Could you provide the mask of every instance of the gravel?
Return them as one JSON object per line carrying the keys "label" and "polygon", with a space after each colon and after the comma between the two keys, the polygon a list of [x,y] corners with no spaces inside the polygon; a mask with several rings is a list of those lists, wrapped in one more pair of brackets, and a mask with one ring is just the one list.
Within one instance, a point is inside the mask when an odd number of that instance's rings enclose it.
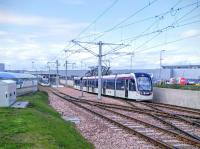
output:
{"label": "gravel", "polygon": [[[49,92],[49,97],[50,105],[60,113],[64,116],[69,117],[77,117],[80,119],[80,123],[76,124],[76,126],[79,132],[87,139],[92,143],[93,143],[96,149],[130,149],[136,148],[137,149],[142,149],[149,148],[147,149],[155,148],[159,148],[155,146],[154,146],[148,142],[138,137],[127,132],[116,126],[115,126],[107,121],[100,118],[64,100],[50,93]],[[78,95],[76,94],[72,94],[76,96]],[[114,100],[115,102],[116,103],[116,100]],[[61,89],[64,90],[64,88]],[[67,91],[70,92],[70,90]]]}

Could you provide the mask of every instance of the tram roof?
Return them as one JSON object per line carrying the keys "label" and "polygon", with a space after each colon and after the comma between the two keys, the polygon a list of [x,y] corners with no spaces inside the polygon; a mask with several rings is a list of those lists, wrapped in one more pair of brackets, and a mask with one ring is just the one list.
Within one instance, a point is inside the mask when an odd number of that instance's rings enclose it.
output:
{"label": "tram roof", "polygon": [[[104,76],[101,78],[106,79],[115,79],[115,78],[119,79],[120,78],[125,79],[129,78],[127,79],[133,78],[134,74],[137,78],[137,76],[148,76],[146,75],[150,76],[148,74],[144,73],[131,73],[127,74],[120,74],[112,75]],[[92,76],[90,77],[83,77],[83,79],[98,79],[98,76]],[[76,77],[73,79],[81,79],[81,77]]]}

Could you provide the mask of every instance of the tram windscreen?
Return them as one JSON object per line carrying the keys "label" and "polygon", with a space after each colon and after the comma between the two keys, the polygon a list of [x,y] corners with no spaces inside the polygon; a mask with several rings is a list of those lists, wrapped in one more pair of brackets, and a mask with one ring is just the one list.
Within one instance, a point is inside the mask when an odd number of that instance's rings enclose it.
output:
{"label": "tram windscreen", "polygon": [[143,91],[152,91],[152,86],[151,79],[148,77],[144,77],[140,76],[142,77],[137,77],[138,90]]}

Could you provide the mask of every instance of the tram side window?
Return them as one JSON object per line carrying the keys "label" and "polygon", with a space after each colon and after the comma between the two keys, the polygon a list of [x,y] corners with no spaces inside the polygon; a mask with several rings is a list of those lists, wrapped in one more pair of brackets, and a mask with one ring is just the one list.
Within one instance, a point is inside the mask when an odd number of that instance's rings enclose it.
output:
{"label": "tram side window", "polygon": [[107,80],[107,89],[114,89],[115,87],[115,80]]}
{"label": "tram side window", "polygon": [[132,79],[130,80],[129,81],[129,90],[132,91],[136,91],[135,81],[136,80]]}
{"label": "tram side window", "polygon": [[116,90],[124,90],[125,88],[125,80],[121,80],[123,79],[119,80],[121,79],[117,80],[116,83]]}

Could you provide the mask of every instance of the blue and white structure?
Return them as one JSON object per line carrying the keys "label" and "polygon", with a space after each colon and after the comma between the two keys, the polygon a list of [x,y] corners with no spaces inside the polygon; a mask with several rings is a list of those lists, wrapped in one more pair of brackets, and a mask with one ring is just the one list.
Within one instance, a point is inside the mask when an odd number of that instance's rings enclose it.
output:
{"label": "blue and white structure", "polygon": [[0,72],[0,80],[12,80],[16,82],[16,88],[17,96],[29,93],[34,92],[38,90],[38,84],[37,77],[30,74],[22,73],[18,73],[4,72]]}

